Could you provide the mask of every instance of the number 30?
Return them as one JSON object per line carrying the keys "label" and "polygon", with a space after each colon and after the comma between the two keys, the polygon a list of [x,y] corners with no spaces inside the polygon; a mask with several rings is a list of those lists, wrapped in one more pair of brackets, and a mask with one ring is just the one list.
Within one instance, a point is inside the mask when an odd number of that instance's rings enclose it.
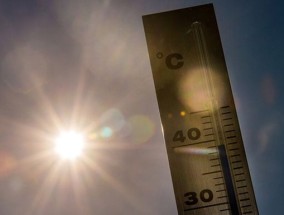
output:
{"label": "number 30", "polygon": [[[184,197],[186,197],[186,201],[184,203],[187,205],[193,205],[198,203],[198,199],[197,194],[196,192],[188,192],[184,194]],[[208,189],[205,189],[201,191],[199,196],[202,202],[209,202],[213,200],[213,193],[212,191]]]}

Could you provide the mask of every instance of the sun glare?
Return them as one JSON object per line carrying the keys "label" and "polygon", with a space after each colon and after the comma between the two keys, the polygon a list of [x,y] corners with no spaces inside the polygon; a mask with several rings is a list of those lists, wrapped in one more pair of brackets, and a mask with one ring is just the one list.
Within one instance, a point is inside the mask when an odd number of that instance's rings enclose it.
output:
{"label": "sun glare", "polygon": [[72,131],[67,131],[60,133],[60,135],[56,138],[55,143],[55,151],[62,159],[66,160],[73,160],[77,158],[82,154],[84,146],[84,139],[83,135],[75,131],[70,130]]}

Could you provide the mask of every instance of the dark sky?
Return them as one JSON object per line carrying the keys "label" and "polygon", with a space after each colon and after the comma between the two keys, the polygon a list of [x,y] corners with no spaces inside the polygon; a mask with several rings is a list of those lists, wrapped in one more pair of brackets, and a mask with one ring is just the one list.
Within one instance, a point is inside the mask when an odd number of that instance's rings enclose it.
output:
{"label": "dark sky", "polygon": [[[0,0],[0,7],[0,197],[0,215],[61,214],[98,214],[173,215],[177,213],[165,147],[163,140],[158,109],[142,21],[142,15],[188,7],[209,3],[201,0],[173,1],[127,0],[119,1],[33,0],[20,1],[12,0]],[[214,5],[223,47],[236,105],[260,215],[281,214],[284,189],[282,185],[284,178],[283,157],[284,149],[281,139],[284,139],[282,128],[284,124],[283,100],[284,62],[284,26],[283,1],[277,0],[271,1],[218,0],[212,1]],[[83,131],[88,135],[90,148],[86,153],[88,158],[75,164],[59,163],[52,152],[53,140],[60,129],[75,128]]]}

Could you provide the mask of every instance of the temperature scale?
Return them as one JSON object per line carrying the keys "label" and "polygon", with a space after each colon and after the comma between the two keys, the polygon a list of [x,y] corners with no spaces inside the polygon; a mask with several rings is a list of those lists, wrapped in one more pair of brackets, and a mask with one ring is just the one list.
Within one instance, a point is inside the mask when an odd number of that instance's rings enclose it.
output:
{"label": "temperature scale", "polygon": [[155,86],[169,162],[179,215],[229,215],[257,215],[258,212],[242,139],[225,61],[214,11],[212,4],[149,15],[143,16],[143,21]]}

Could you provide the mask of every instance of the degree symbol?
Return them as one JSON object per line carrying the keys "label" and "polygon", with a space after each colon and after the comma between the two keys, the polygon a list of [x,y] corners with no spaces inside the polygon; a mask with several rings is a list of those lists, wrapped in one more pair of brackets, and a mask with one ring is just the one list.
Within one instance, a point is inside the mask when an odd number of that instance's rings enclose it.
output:
{"label": "degree symbol", "polygon": [[163,57],[163,53],[162,52],[158,52],[156,55],[156,56],[158,59],[162,59]]}

